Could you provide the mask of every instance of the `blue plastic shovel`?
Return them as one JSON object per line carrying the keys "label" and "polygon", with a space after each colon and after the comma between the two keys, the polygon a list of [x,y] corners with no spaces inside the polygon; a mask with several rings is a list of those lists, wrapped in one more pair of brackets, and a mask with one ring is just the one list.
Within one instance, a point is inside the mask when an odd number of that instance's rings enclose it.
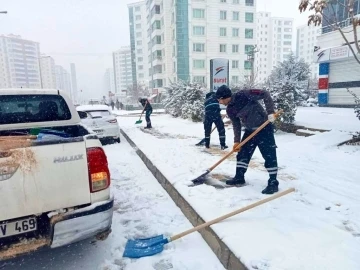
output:
{"label": "blue plastic shovel", "polygon": [[161,235],[149,238],[132,240],[128,240],[124,250],[123,257],[134,258],[138,258],[155,255],[163,251],[164,245],[171,242],[204,228],[212,225],[233,216],[268,202],[276,199],[283,196],[295,191],[294,187],[290,189],[280,192],[257,202],[249,205],[217,218],[202,224],[198,226],[178,234],[171,237],[167,238],[163,235]]}

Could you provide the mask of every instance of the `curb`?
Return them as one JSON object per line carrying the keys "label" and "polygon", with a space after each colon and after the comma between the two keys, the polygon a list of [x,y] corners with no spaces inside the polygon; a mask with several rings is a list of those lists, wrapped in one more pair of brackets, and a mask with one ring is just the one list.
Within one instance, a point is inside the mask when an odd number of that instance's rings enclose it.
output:
{"label": "curb", "polygon": [[[199,225],[205,223],[205,222],[201,217],[183,197],[161,172],[151,161],[136,145],[124,131],[120,129],[121,134],[122,134],[131,146],[135,149],[137,154],[141,159],[150,171],[169,195],[174,202],[181,210],[185,216],[191,223],[194,227]],[[209,226],[199,231],[203,238],[225,268],[229,270],[247,270],[246,266],[236,256],[230,249],[216,234]]]}

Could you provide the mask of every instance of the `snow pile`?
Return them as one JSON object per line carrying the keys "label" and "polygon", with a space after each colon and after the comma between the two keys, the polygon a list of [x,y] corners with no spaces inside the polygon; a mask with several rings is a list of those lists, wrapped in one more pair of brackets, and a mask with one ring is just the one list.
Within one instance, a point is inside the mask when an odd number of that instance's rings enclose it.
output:
{"label": "snow pile", "polygon": [[[357,175],[360,156],[360,147],[354,146],[336,147],[338,143],[350,138],[349,132],[339,131],[344,126],[348,131],[352,127],[347,118],[342,117],[341,126],[336,127],[337,122],[330,120],[335,130],[304,138],[280,132],[276,133],[276,140],[278,147],[279,173],[278,177],[281,191],[294,186],[297,192],[212,226],[215,231],[248,268],[270,270],[290,269],[294,270],[301,269],[360,269],[360,202],[359,198],[360,186]],[[217,150],[218,146],[212,146],[212,152],[194,146],[202,137],[203,132],[201,124],[191,123],[185,120],[171,119],[167,116],[159,116],[154,123],[155,130],[146,133],[129,121],[124,119],[123,128],[128,135],[162,172],[199,214],[207,221],[266,197],[260,193],[266,185],[268,175],[263,166],[263,159],[257,149],[246,176],[249,185],[241,188],[230,188],[219,190],[211,186],[205,185],[190,188],[186,185],[204,170],[218,161],[224,152]],[[231,157],[212,172],[225,178],[234,176],[235,170],[235,158]],[[322,114],[324,108],[300,108],[299,115],[304,119],[306,114],[306,124],[315,123]],[[227,144],[232,145],[232,130],[227,128]],[[211,138],[213,143],[218,144],[216,131]],[[352,111],[344,110],[343,116]],[[318,121],[326,125],[327,121]],[[169,136],[157,136],[165,133]],[[334,116],[339,117],[340,112]]]}

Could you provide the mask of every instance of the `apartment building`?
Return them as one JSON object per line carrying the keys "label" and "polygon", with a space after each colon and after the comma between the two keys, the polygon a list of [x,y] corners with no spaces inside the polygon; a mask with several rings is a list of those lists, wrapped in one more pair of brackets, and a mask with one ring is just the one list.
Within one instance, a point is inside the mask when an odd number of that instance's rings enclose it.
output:
{"label": "apartment building", "polygon": [[75,63],[71,63],[70,65],[71,79],[71,83],[72,95],[73,101],[77,101],[78,97],[77,77],[76,71],[76,67]]}
{"label": "apartment building", "polygon": [[210,59],[217,58],[225,58],[230,60],[230,83],[238,83],[251,74],[251,63],[247,58],[246,52],[256,44],[256,0],[209,0],[205,1],[187,0],[168,1],[162,0],[146,0],[146,9],[148,31],[147,36],[149,67],[149,74],[150,88],[156,88],[160,90],[171,82],[180,79],[200,82],[210,86]]}
{"label": "apartment building", "polygon": [[255,55],[255,74],[257,82],[262,82],[266,80],[278,63],[284,61],[288,55],[292,52],[293,40],[293,18],[289,18],[271,17],[271,13],[267,12],[257,12],[257,34],[256,38],[257,42],[257,49],[258,51]]}
{"label": "apartment building", "polygon": [[104,87],[103,95],[108,96],[109,94],[109,92],[114,93],[115,93],[115,84],[114,73],[114,69],[110,68],[109,68],[107,69],[106,70],[103,79],[103,89]]}
{"label": "apartment building", "polygon": [[148,49],[148,43],[147,36],[148,30],[147,23],[146,2],[144,1],[128,4],[129,17],[130,37],[131,56],[132,62],[132,73],[133,81],[144,86],[148,87],[149,83],[149,72]]}
{"label": "apartment building", "polygon": [[301,59],[305,59],[303,60],[310,65],[311,75],[312,78],[318,78],[318,64],[313,62],[313,55],[314,49],[317,43],[317,38],[321,33],[321,27],[312,25],[308,26],[308,24],[297,27],[296,50],[296,56]]}
{"label": "apartment building", "polygon": [[56,86],[57,89],[65,91],[71,98],[72,96],[71,81],[71,77],[68,71],[61,66],[59,65],[55,65]]}
{"label": "apartment building", "polygon": [[55,62],[53,58],[51,56],[41,55],[40,58],[40,66],[41,80],[42,88],[49,89],[53,88],[52,89],[56,88],[56,77]]}
{"label": "apartment building", "polygon": [[131,50],[130,46],[125,46],[114,52],[113,53],[113,63],[114,73],[115,85],[116,93],[120,93],[122,90],[126,90],[129,86],[131,86],[136,83],[136,79],[134,82],[135,77],[132,72],[132,59]]}
{"label": "apartment building", "polygon": [[20,38],[22,37],[18,35],[0,35],[0,88],[41,88],[40,63],[40,53],[39,44],[40,43]]}

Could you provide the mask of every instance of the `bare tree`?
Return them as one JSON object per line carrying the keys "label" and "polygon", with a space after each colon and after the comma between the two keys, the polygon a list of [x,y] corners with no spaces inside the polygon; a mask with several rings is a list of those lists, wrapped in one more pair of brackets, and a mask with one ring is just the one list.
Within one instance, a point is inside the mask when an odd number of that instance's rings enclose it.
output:
{"label": "bare tree", "polygon": [[128,95],[131,96],[131,100],[134,102],[137,102],[138,98],[143,97],[148,97],[150,93],[149,94],[149,89],[144,87],[142,84],[136,83],[138,84],[130,85],[128,87]]}
{"label": "bare tree", "polygon": [[[355,0],[316,0],[312,1],[306,0],[301,0],[299,6],[300,13],[305,12],[307,9],[313,13],[308,17],[308,25],[314,24],[316,26],[321,25],[324,20],[332,30],[339,32],[351,51],[356,61],[360,64],[360,45],[359,43],[357,29],[360,25],[360,18],[355,15],[354,8]],[[338,21],[338,17],[336,14],[336,7],[338,6],[344,8],[349,19],[350,24],[353,28],[349,31],[344,31],[344,25]],[[353,42],[348,40],[350,39],[346,35],[352,33],[353,37]],[[324,9],[329,8],[331,14],[324,14]],[[355,44],[355,49],[350,45]]]}

